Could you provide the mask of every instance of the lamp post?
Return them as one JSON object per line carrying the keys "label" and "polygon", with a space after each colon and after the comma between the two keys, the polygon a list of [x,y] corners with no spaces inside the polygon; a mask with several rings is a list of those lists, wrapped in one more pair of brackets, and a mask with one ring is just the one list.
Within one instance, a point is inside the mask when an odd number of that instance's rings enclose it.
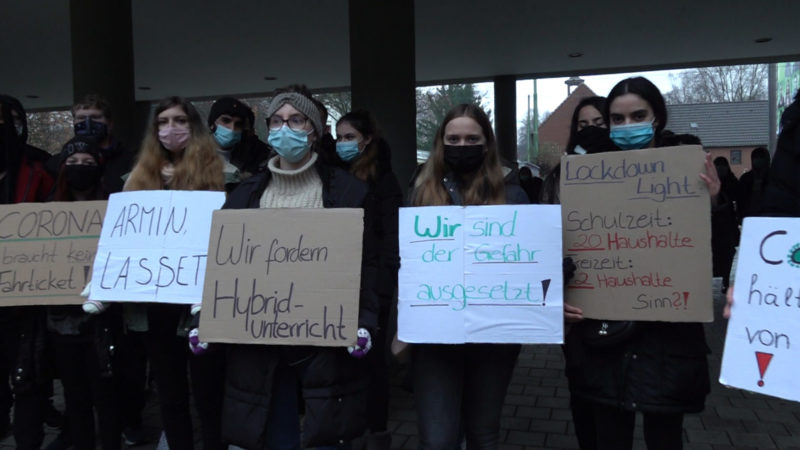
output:
{"label": "lamp post", "polygon": [[539,126],[538,111],[538,98],[537,85],[537,81],[534,77],[533,82],[533,130],[532,134],[533,140],[533,158],[529,160],[535,164],[538,159],[539,150],[538,131]]}
{"label": "lamp post", "polygon": [[579,77],[575,76],[573,76],[564,81],[567,86],[567,95],[569,96],[573,87],[577,87],[578,86],[584,82],[584,80]]}

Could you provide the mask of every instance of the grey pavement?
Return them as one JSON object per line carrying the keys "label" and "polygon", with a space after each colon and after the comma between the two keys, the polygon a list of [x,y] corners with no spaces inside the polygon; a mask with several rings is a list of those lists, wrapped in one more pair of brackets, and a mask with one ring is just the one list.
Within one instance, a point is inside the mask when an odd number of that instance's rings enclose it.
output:
{"label": "grey pavement", "polygon": [[[684,424],[684,448],[699,450],[800,449],[800,404],[721,386],[718,381],[726,324],[720,315],[724,297],[718,293],[715,297],[715,322],[706,325],[707,340],[712,351],[710,359],[712,390],[703,413],[687,415]],[[501,450],[578,449],[568,405],[569,394],[563,372],[564,361],[560,347],[552,345],[531,345],[523,347],[504,406],[501,435]],[[415,449],[418,444],[416,419],[413,396],[403,388],[404,368],[395,368],[393,375],[389,423],[393,449]],[[156,449],[160,431],[158,409],[154,394],[150,394],[145,413],[145,431],[151,440],[149,444],[136,447],[143,450]],[[634,449],[645,449],[639,422],[636,429]],[[14,448],[13,437],[0,441],[0,449]],[[55,437],[57,430],[47,429],[46,443]],[[57,394],[56,407],[63,408],[61,397]]]}

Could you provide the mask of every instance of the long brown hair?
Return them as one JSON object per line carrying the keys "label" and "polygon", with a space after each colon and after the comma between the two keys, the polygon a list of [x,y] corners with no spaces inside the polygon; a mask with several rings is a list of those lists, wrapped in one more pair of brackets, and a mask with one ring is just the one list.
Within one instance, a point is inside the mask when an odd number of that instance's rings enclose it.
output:
{"label": "long brown hair", "polygon": [[[223,164],[216,150],[216,144],[205,125],[200,115],[191,103],[181,97],[168,97],[159,102],[155,110],[145,138],[139,153],[137,162],[125,186],[124,191],[143,190],[157,190],[165,188],[161,176],[161,169],[165,162],[170,161],[171,155],[175,173],[169,189],[184,190],[223,190],[224,186]],[[187,115],[191,129],[191,136],[182,154],[171,154],[161,144],[158,138],[158,115],[164,111],[176,106],[180,107]]]}
{"label": "long brown hair", "polygon": [[366,145],[362,153],[355,159],[350,167],[350,173],[363,181],[374,182],[377,177],[377,158],[380,150],[381,138],[378,132],[376,122],[370,113],[365,110],[355,110],[346,114],[339,119],[336,124],[337,128],[342,123],[348,124],[358,131],[362,135],[364,139],[370,139],[370,143]]}
{"label": "long brown hair", "polygon": [[460,104],[449,111],[445,117],[435,136],[434,146],[415,183],[412,198],[412,205],[417,206],[440,205],[448,205],[452,203],[442,181],[447,172],[447,167],[444,161],[444,140],[445,128],[450,121],[460,117],[467,117],[476,121],[480,126],[486,141],[486,151],[482,165],[465,183],[461,191],[463,205],[505,204],[504,178],[495,138],[488,116],[479,106],[472,104]]}

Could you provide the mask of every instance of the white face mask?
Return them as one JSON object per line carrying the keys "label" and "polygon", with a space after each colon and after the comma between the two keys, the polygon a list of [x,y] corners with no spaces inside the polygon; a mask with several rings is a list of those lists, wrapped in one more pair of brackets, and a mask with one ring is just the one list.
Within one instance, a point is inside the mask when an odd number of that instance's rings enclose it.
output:
{"label": "white face mask", "polygon": [[18,136],[22,136],[22,135],[24,131],[24,125],[20,123],[15,123],[15,128],[17,135]]}

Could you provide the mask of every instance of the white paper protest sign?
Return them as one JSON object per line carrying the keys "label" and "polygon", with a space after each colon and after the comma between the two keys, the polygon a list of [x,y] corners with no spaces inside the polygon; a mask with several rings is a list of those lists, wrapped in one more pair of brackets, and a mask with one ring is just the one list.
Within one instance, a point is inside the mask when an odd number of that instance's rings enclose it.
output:
{"label": "white paper protest sign", "polygon": [[113,194],[109,199],[94,265],[90,296],[91,300],[153,302],[190,304],[201,303],[207,255],[212,212],[224,204],[224,193],[201,191],[135,191]]}
{"label": "white paper protest sign", "polygon": [[560,207],[556,205],[459,206],[401,208],[399,218],[399,242],[401,261],[398,288],[398,337],[404,343],[560,343],[563,339],[563,287]]}
{"label": "white paper protest sign", "polygon": [[734,290],[734,301],[728,326],[719,383],[785,399],[800,401],[800,390],[797,383],[797,375],[800,371],[800,325],[800,237],[800,218],[746,218],[744,223],[738,257]]}

